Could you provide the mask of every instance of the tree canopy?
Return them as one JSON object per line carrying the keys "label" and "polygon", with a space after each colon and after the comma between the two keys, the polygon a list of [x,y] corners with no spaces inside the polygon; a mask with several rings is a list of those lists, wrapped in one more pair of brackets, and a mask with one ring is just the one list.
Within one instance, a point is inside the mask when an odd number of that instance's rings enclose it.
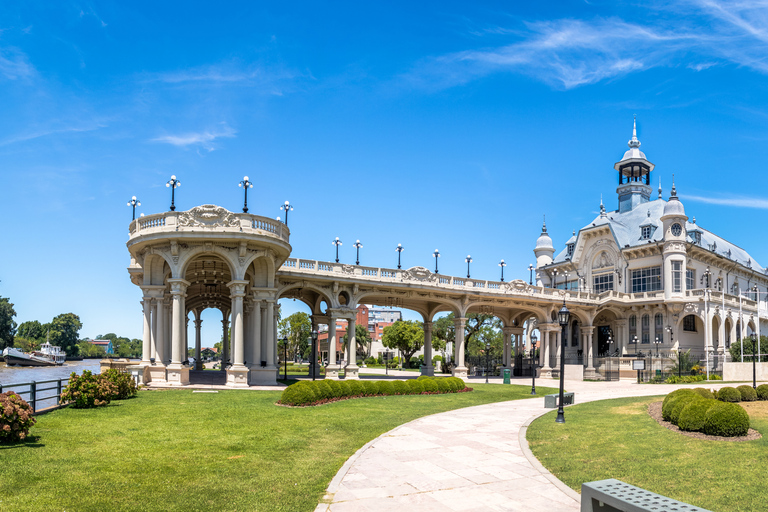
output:
{"label": "tree canopy", "polygon": [[296,312],[285,318],[280,320],[278,325],[281,347],[282,349],[282,339],[287,337],[287,351],[294,356],[298,354],[303,355],[307,352],[312,326],[310,318],[308,314],[304,312]]}
{"label": "tree canopy", "polygon": [[12,347],[14,344],[14,338],[16,334],[17,324],[14,319],[16,315],[14,308],[14,304],[10,302],[9,298],[0,297],[0,349],[4,349],[6,347]]}
{"label": "tree canopy", "polygon": [[[356,352],[358,356],[369,357],[372,343],[372,339],[366,325],[356,324],[355,328],[356,348]],[[346,348],[348,341],[348,334],[345,334],[342,338],[342,345]]]}
{"label": "tree canopy", "polygon": [[78,344],[79,338],[79,332],[82,326],[79,316],[72,313],[65,313],[57,316],[53,319],[50,325],[50,343],[59,346],[70,356],[75,356],[79,355],[79,348]]}
{"label": "tree canopy", "polygon": [[387,348],[396,349],[400,351],[407,365],[410,365],[410,360],[414,353],[422,348],[424,341],[424,336],[422,323],[410,320],[406,321],[399,320],[393,324],[384,328],[382,338],[382,344]]}

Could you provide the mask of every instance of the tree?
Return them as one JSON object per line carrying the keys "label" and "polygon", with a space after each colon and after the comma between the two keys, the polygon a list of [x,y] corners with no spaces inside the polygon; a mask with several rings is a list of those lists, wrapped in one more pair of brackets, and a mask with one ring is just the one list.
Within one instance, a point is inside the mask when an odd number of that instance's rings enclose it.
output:
{"label": "tree", "polygon": [[406,321],[399,320],[393,324],[384,328],[382,338],[382,344],[387,348],[400,350],[401,353],[406,362],[406,366],[410,366],[410,360],[414,353],[422,348],[424,341],[424,335],[422,323],[410,320]]}
{"label": "tree", "polygon": [[14,347],[17,348],[23,352],[31,352],[39,348],[40,344],[37,340],[31,338],[27,338],[17,335],[16,335],[14,339]]}
{"label": "tree", "polygon": [[78,316],[73,313],[67,313],[56,316],[52,321],[50,325],[50,343],[59,347],[70,356],[78,356],[80,346],[78,345],[79,331],[83,326]]}
{"label": "tree", "polygon": [[[367,329],[367,326],[356,324],[355,328],[356,348],[356,355],[363,357],[369,357],[372,339]],[[348,334],[345,334],[342,338],[342,344],[345,350],[346,350],[348,339]]]}
{"label": "tree", "polygon": [[46,339],[47,327],[36,320],[23,322],[19,326],[16,335],[31,340],[37,341],[40,343]]}
{"label": "tree", "polygon": [[[752,362],[753,344],[751,336],[745,336],[743,339],[743,349],[744,361]],[[742,339],[735,342],[732,342],[729,348],[729,351],[733,362],[741,362]],[[754,353],[758,355],[758,346],[760,349],[760,354],[763,355],[768,351],[768,337],[761,335],[759,345],[755,341]]]}
{"label": "tree", "polygon": [[[87,339],[80,340],[77,345],[77,351],[80,356],[86,358],[93,358],[102,357],[106,355],[104,347],[99,346],[91,344],[89,339],[85,338]],[[69,354],[72,353],[69,351],[65,351]]]}
{"label": "tree", "polygon": [[294,356],[304,353],[307,346],[311,334],[312,326],[310,318],[308,314],[303,312],[297,312],[279,321],[278,326],[280,337],[280,348],[283,349],[282,339],[287,337],[287,341],[288,352]]}
{"label": "tree", "polygon": [[[472,354],[477,354],[480,350],[484,350],[485,344],[489,337],[494,338],[490,341],[495,347],[499,342],[494,339],[496,335],[491,333],[488,328],[498,333],[499,339],[502,338],[499,330],[501,326],[501,321],[495,316],[488,314],[471,313],[467,315],[465,326],[465,355]],[[439,340],[443,347],[450,342],[455,342],[455,337],[454,314],[450,312],[447,316],[439,318],[433,325],[433,348],[435,348],[435,340]]]}
{"label": "tree", "polygon": [[14,338],[16,333],[17,325],[13,318],[16,314],[12,303],[9,302],[9,298],[0,297],[0,349],[4,349],[6,347],[12,347],[14,344]]}

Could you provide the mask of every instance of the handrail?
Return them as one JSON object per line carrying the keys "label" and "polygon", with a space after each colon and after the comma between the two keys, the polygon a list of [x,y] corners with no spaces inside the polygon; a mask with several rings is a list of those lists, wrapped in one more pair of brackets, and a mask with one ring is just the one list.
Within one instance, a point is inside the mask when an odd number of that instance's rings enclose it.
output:
{"label": "handrail", "polygon": [[[63,387],[67,385],[69,381],[69,377],[65,378],[40,381],[36,381],[4,385],[0,385],[0,393],[12,391],[20,396],[26,395],[30,397],[27,401],[31,406],[33,413],[37,413],[37,403],[47,400],[56,399],[55,407],[61,405],[60,400]],[[49,396],[39,396],[37,392],[55,390],[56,394]],[[51,383],[58,383],[53,387],[38,388],[38,384],[48,384]],[[11,388],[18,388],[21,387],[27,387],[28,389],[24,391],[20,391]]]}

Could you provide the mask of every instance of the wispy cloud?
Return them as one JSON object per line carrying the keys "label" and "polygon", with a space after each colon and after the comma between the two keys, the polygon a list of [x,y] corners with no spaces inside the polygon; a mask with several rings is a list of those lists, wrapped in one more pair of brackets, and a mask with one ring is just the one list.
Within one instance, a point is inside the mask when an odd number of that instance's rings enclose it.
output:
{"label": "wispy cloud", "polygon": [[10,80],[16,80],[32,78],[36,73],[34,66],[30,63],[28,58],[25,53],[13,47],[0,48],[0,75]]}
{"label": "wispy cloud", "polygon": [[221,138],[228,138],[235,137],[237,132],[225,123],[221,123],[218,127],[212,130],[206,130],[198,132],[192,132],[175,135],[166,135],[157,137],[150,140],[153,142],[167,143],[179,147],[187,147],[191,146],[200,147],[210,152],[217,149],[214,143],[215,140]]}
{"label": "wispy cloud", "polygon": [[82,124],[71,126],[67,126],[56,128],[44,128],[28,131],[0,141],[0,147],[44,137],[62,134],[88,132],[98,130],[107,126],[107,124],[100,122],[93,122],[95,123]]}
{"label": "wispy cloud", "polygon": [[719,198],[699,196],[689,195],[680,195],[681,199],[718,205],[740,207],[749,208],[768,209],[768,199],[740,197],[728,198]]}

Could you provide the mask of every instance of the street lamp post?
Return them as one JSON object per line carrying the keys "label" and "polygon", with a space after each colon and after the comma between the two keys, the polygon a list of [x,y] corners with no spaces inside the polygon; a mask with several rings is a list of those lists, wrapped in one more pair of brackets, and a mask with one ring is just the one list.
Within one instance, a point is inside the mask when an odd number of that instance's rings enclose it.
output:
{"label": "street lamp post", "polygon": [[396,250],[398,253],[398,263],[397,268],[400,269],[401,269],[401,253],[404,249],[401,244],[398,244]]}
{"label": "street lamp post", "polygon": [[244,176],[243,181],[239,182],[238,186],[243,188],[245,194],[244,199],[244,203],[243,212],[246,213],[248,212],[247,201],[247,193],[249,188],[252,188],[253,184],[249,180],[248,176]]}
{"label": "street lamp post", "polygon": [[[679,348],[675,351],[677,352],[678,362],[678,377],[681,377],[681,357]],[[670,345],[674,344],[673,334],[673,330],[671,326],[669,324],[666,328],[667,332],[669,332],[670,340]]]}
{"label": "street lamp post", "polygon": [[440,256],[438,249],[435,249],[433,256],[435,259],[435,274],[438,274],[438,259]]}
{"label": "street lamp post", "polygon": [[287,227],[288,223],[288,213],[293,210],[293,206],[286,200],[284,204],[280,206],[280,209],[285,211],[285,224]]}
{"label": "street lamp post", "polygon": [[166,183],[166,187],[170,187],[172,190],[172,199],[170,209],[170,211],[175,211],[175,188],[179,188],[181,184],[174,174],[172,175],[170,180]]}
{"label": "street lamp post", "polygon": [[[608,357],[611,358],[612,346],[614,342],[612,335],[613,333],[611,328],[609,326],[608,331],[608,337],[607,341],[608,347]],[[617,380],[621,380],[619,378],[619,360],[617,356]],[[611,361],[609,358],[609,362]],[[610,378],[607,380],[611,380]]]}
{"label": "street lamp post", "polygon": [[[656,346],[656,356],[659,360],[660,359],[659,354],[659,347],[662,342],[663,344],[663,341],[657,333],[655,337],[654,343]],[[662,369],[661,366],[661,359],[660,362],[660,369]]]}
{"label": "street lamp post", "polygon": [[489,359],[490,349],[491,347],[490,340],[487,340],[485,349],[486,355],[486,379],[485,384],[489,383]]}
{"label": "street lamp post", "polygon": [[360,248],[364,247],[363,246],[360,241],[359,238],[353,245],[356,249],[356,265],[359,265],[359,254]]}
{"label": "street lamp post", "polygon": [[132,211],[133,209],[132,216],[132,220],[135,220],[135,214],[136,206],[140,206],[141,204],[139,200],[137,200],[136,196],[132,196],[131,200],[127,203],[128,206],[132,206]]}
{"label": "street lamp post", "polygon": [[529,281],[529,285],[533,286],[532,285],[532,274],[534,267],[534,265],[533,264],[529,264],[528,269],[530,272]]}
{"label": "street lamp post", "polygon": [[287,345],[288,341],[287,336],[284,336],[282,340],[281,341],[283,342],[284,346],[284,380],[287,380]]}
{"label": "street lamp post", "polygon": [[501,267],[501,282],[504,282],[504,267],[507,266],[507,265],[503,259],[502,259],[498,265],[499,266]]}
{"label": "street lamp post", "polygon": [[332,241],[332,245],[336,245],[336,257],[335,262],[338,263],[339,261],[339,246],[343,244],[342,243],[339,238],[340,237],[336,237],[334,241]]}
{"label": "street lamp post", "polygon": [[756,351],[755,349],[757,341],[757,337],[755,333],[752,333],[751,337],[752,345],[753,367],[753,389],[756,389]]}
{"label": "street lamp post", "polygon": [[565,303],[565,299],[564,298],[562,307],[558,313],[558,318],[561,328],[560,359],[560,379],[559,400],[559,404],[556,421],[558,423],[565,423],[563,406],[564,394],[564,361],[565,357],[564,344],[566,337],[566,333],[565,329],[569,322],[570,313]]}
{"label": "street lamp post", "polygon": [[472,259],[470,255],[466,255],[468,256],[465,259],[465,263],[466,261],[468,270],[467,272],[467,277],[469,280],[470,276],[470,264],[472,261]]}
{"label": "street lamp post", "polygon": [[536,347],[538,339],[534,332],[531,336],[531,359],[532,381],[532,385],[531,394],[534,395],[536,394],[535,384],[536,370],[537,370],[535,362]]}
{"label": "street lamp post", "polygon": [[317,348],[318,330],[311,330],[311,342],[312,346],[311,348],[312,380],[314,381],[316,377],[317,357]]}

